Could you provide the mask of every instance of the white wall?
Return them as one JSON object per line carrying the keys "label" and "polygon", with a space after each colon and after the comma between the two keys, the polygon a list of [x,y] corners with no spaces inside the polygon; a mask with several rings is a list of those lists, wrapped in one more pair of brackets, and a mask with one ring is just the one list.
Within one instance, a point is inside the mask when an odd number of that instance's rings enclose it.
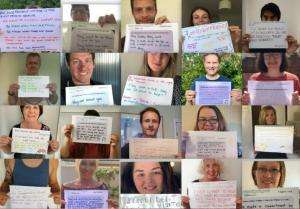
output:
{"label": "white wall", "polygon": [[[299,176],[300,170],[300,161],[298,160],[285,160],[286,171],[286,175],[284,187],[300,187],[300,180]],[[256,189],[258,188],[254,185],[254,182],[252,178],[251,169],[254,161],[252,160],[243,160],[242,167],[242,174],[243,172],[242,182],[243,190],[247,190]]]}
{"label": "white wall", "polygon": [[[25,71],[26,59],[27,53],[2,53],[0,61],[1,77],[0,88],[0,104],[8,104],[8,95],[7,93],[10,85],[17,82],[19,75],[25,75]],[[60,62],[59,53],[41,53],[41,66],[39,71],[39,75],[46,76],[50,76],[50,82],[55,82],[57,86],[57,94],[60,99]],[[60,100],[58,100],[57,104],[60,104]]]}
{"label": "white wall", "polygon": [[[166,16],[169,20],[170,22],[174,23],[178,23],[180,29],[181,27],[181,0],[157,0],[157,13],[156,18],[163,16]],[[126,24],[134,24],[135,22],[131,11],[130,0],[122,0],[121,5],[121,20],[122,18],[121,27],[121,33],[124,37],[126,28]]]}
{"label": "white wall", "polygon": [[243,0],[243,32],[247,31],[246,30],[246,27],[250,21],[260,21],[260,12],[262,7],[266,4],[272,2],[278,5],[280,9],[281,13],[281,21],[284,21],[288,23],[288,32],[289,34],[294,36],[298,41],[299,43],[300,39],[300,25],[299,21],[300,15],[299,11],[300,5],[300,1],[298,0],[260,0],[259,1],[255,0]]}
{"label": "white wall", "polygon": [[[200,174],[199,170],[202,160],[200,159],[183,159],[182,162],[182,193],[183,195],[187,195],[187,188],[188,184],[195,180],[204,177]],[[241,186],[242,182],[241,173],[241,160],[231,160],[227,159],[229,160],[222,160],[224,167],[223,173],[221,174],[221,178],[225,180],[236,180],[237,182],[238,196],[241,196],[241,190],[242,190]]]}

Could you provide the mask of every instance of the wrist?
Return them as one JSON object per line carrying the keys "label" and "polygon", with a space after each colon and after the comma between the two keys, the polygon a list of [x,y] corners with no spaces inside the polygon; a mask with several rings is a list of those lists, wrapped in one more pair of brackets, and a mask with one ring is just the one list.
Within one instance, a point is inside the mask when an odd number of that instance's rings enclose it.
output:
{"label": "wrist", "polygon": [[15,93],[13,92],[8,91],[8,95],[11,96],[15,96]]}

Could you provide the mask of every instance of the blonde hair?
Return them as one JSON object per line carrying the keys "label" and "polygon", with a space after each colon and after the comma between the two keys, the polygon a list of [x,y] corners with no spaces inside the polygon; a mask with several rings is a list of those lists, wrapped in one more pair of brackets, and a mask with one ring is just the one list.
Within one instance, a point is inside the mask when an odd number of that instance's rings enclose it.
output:
{"label": "blonde hair", "polygon": [[215,162],[217,165],[218,163],[219,169],[219,178],[222,172],[223,173],[224,168],[223,161],[219,160],[221,159],[209,158],[205,158],[207,159],[202,159],[199,169],[199,173],[203,175],[204,175],[204,166],[206,162],[211,160]]}
{"label": "blonde hair", "polygon": [[[167,78],[172,78],[176,75],[177,63],[177,54],[168,54],[170,57],[169,61],[166,67],[163,71],[160,77]],[[140,75],[145,76],[151,76],[151,69],[148,63],[148,54],[150,53],[145,53],[144,55],[144,59],[143,64]]]}
{"label": "blonde hair", "polygon": [[259,115],[258,124],[261,125],[267,125],[266,122],[266,115],[268,110],[272,110],[274,112],[275,120],[275,124],[272,125],[276,125],[277,123],[277,117],[275,108],[271,106],[264,106],[260,111]]}

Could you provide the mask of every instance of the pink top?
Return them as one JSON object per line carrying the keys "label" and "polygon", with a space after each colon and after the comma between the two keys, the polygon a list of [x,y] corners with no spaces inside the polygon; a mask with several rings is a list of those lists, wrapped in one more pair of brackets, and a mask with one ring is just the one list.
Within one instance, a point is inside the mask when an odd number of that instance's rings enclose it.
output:
{"label": "pink top", "polygon": [[269,77],[264,73],[258,72],[260,73],[254,73],[249,79],[249,80],[262,81],[286,81],[290,80],[294,81],[294,91],[298,91],[298,95],[300,92],[300,82],[298,76],[294,74],[288,72],[284,72],[284,74],[282,76],[278,77]]}

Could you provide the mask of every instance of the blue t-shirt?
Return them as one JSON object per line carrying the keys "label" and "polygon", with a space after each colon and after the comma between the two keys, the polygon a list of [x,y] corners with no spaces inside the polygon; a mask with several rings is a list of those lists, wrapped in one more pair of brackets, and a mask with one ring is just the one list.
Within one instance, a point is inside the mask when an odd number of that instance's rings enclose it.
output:
{"label": "blue t-shirt", "polygon": [[[224,82],[230,82],[232,81],[228,78],[224,76],[220,75],[220,77],[218,79],[214,80],[210,80],[205,77],[207,76],[201,76],[195,79],[192,83],[190,87],[190,91],[191,90],[195,91],[195,85],[196,81],[209,81]],[[233,86],[230,87],[233,88]]]}

